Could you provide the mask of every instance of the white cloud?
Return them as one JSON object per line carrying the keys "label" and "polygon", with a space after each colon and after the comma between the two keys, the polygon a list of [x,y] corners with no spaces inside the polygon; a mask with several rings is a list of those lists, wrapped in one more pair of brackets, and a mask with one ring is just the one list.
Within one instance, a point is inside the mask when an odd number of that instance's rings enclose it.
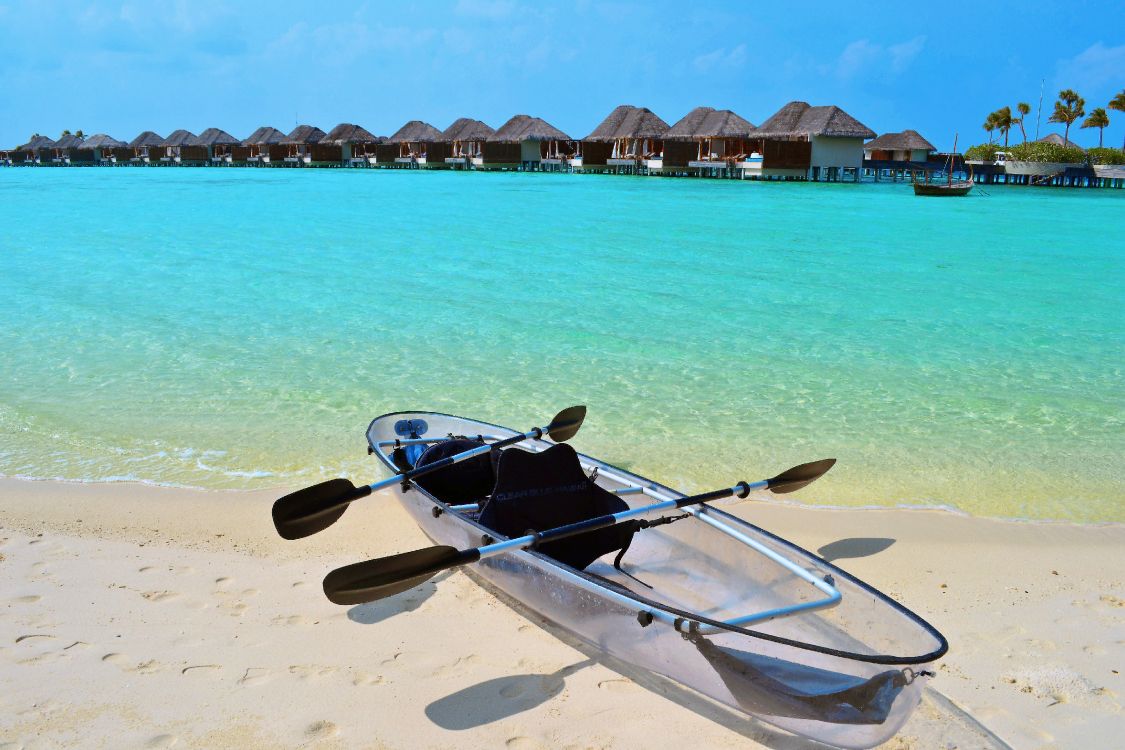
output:
{"label": "white cloud", "polygon": [[894,72],[901,72],[906,69],[923,48],[927,38],[925,35],[919,35],[908,41],[893,45],[888,48],[891,60],[891,67]]}
{"label": "white cloud", "polygon": [[1125,45],[1107,47],[1101,42],[1097,42],[1072,58],[1060,60],[1057,64],[1056,83],[1059,88],[1073,88],[1078,90],[1091,89],[1099,90],[1108,85],[1117,88],[1125,68]]}
{"label": "white cloud", "polygon": [[729,68],[741,66],[745,62],[746,56],[746,44],[741,44],[728,51],[725,47],[696,57],[692,64],[699,72],[706,72],[716,68],[725,67]]}
{"label": "white cloud", "polygon": [[820,67],[821,72],[826,74],[831,73],[841,79],[850,79],[874,68],[884,66],[894,73],[900,73],[906,70],[924,47],[927,37],[922,35],[906,41],[887,46],[864,39],[854,41],[847,45],[834,63]]}

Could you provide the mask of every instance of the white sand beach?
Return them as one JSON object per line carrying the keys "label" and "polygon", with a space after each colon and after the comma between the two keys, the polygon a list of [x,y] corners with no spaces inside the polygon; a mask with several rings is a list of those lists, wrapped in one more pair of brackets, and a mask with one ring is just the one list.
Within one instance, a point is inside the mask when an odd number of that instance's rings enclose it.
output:
{"label": "white sand beach", "polygon": [[[374,604],[345,608],[329,604],[319,589],[324,573],[341,564],[423,546],[427,540],[394,501],[379,496],[355,505],[344,521],[309,539],[288,543],[275,536],[268,512],[277,492],[210,492],[125,484],[78,484],[0,480],[0,748],[442,748],[465,747],[556,748],[819,748],[741,716],[682,688],[610,660],[494,596],[463,572],[446,573],[414,590]],[[939,628],[952,644],[919,710],[889,748],[1106,748],[1120,739],[1125,653],[1125,527],[999,522],[930,511],[820,510],[746,503],[734,511],[824,556],[905,603]]]}

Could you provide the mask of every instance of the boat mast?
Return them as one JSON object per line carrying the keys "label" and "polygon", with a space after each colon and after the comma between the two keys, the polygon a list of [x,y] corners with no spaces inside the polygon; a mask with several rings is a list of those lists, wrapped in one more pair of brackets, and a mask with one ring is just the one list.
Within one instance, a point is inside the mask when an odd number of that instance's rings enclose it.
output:
{"label": "boat mast", "polygon": [[958,133],[955,133],[955,139],[952,153],[950,154],[949,167],[947,173],[947,183],[952,186],[952,175],[957,151]]}

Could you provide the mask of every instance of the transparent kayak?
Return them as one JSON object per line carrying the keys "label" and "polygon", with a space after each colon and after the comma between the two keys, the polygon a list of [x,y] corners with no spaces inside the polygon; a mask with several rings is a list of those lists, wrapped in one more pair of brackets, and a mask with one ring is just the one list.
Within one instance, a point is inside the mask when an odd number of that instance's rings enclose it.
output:
{"label": "transparent kayak", "polygon": [[[869,748],[889,740],[901,728],[919,702],[924,682],[932,675],[929,665],[947,651],[947,641],[934,627],[887,596],[808,551],[708,504],[684,509],[693,517],[637,532],[618,570],[610,553],[580,571],[533,550],[516,550],[482,560],[473,567],[478,575],[531,610],[607,654],[680,683],[733,708],[798,735],[843,748]],[[415,456],[424,446],[455,436],[493,441],[519,434],[516,430],[465,418],[430,412],[397,412],[377,417],[366,431],[371,450],[389,471],[401,471],[404,456]],[[467,549],[507,538],[478,523],[475,505],[447,504],[418,485],[396,486],[395,495],[434,543]],[[633,508],[684,495],[678,491],[579,453],[581,468],[605,489],[616,493]],[[503,449],[544,451],[555,443],[539,438]],[[404,437],[400,426],[424,427]]]}

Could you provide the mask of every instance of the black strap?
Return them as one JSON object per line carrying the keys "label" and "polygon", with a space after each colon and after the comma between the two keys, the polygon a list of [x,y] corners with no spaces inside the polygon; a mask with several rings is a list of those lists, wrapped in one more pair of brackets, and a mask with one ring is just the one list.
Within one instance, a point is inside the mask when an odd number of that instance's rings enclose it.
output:
{"label": "black strap", "polygon": [[[638,531],[652,527],[662,525],[666,525],[687,517],[691,514],[686,513],[675,516],[665,516],[650,521],[642,519],[634,521],[636,531]],[[628,540],[618,553],[613,562],[613,567],[623,574],[647,588],[652,589],[653,587],[625,570],[621,566],[622,560],[631,545],[634,535],[630,535]]]}

